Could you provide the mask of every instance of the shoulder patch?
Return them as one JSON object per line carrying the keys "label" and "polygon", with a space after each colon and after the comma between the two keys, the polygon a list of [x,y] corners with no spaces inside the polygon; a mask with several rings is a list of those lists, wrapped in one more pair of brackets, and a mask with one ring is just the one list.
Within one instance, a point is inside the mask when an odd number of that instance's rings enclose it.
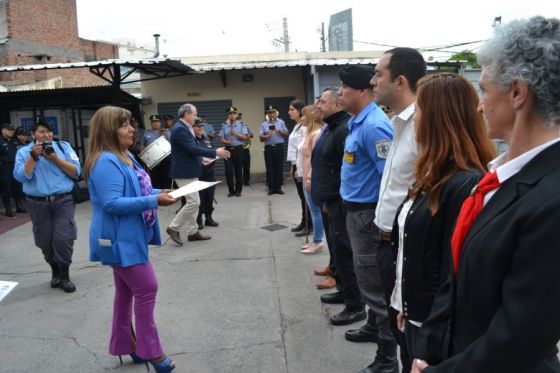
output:
{"label": "shoulder patch", "polygon": [[390,140],[384,140],[376,142],[376,152],[378,157],[384,159],[386,159],[388,155],[390,148],[391,144]]}

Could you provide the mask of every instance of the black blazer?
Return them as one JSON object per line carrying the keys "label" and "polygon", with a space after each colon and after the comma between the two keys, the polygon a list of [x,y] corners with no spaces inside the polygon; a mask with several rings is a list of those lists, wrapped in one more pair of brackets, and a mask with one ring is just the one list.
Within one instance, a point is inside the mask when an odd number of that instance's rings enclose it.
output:
{"label": "black blazer", "polygon": [[[441,284],[450,274],[451,263],[450,248],[450,242],[456,220],[463,202],[473,188],[481,178],[481,172],[474,170],[459,171],[452,175],[442,189],[439,198],[439,207],[437,212],[433,217],[427,205],[427,196],[423,192],[417,195],[405,220],[402,278],[402,296],[403,312],[406,318],[416,321],[423,322],[429,315],[435,295]],[[392,246],[398,249],[399,239],[398,217],[405,202],[402,203],[397,212],[392,229]],[[396,261],[398,251],[394,249],[393,254]]]}
{"label": "black blazer", "polygon": [[[458,271],[453,281],[448,282],[440,300],[436,299],[432,313],[420,331],[420,342],[425,342],[431,338],[434,344],[420,343],[418,357],[426,359],[433,364],[439,362],[430,360],[438,348],[437,336],[445,336],[444,329],[450,324],[450,340],[447,359],[436,366],[425,369],[426,373],[453,373],[457,372],[496,373],[537,373],[560,372],[556,345],[560,338],[560,248],[558,240],[560,233],[560,143],[556,143],[539,154],[515,175],[502,184],[474,222],[465,240],[460,258]],[[448,301],[447,310],[443,305]]]}
{"label": "black blazer", "polygon": [[171,131],[170,137],[171,149],[171,177],[175,179],[186,179],[199,178],[202,172],[202,157],[216,158],[216,150],[201,147],[197,144],[193,135],[184,123],[179,120],[174,125]]}

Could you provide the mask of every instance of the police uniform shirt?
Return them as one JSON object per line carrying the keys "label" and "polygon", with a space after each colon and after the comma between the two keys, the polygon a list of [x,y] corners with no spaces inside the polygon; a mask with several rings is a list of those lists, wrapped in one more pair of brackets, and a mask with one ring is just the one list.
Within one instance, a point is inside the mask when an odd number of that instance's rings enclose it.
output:
{"label": "police uniform shirt", "polygon": [[17,143],[12,139],[7,139],[0,134],[0,163],[11,163],[15,162],[15,157],[17,150]]}
{"label": "police uniform shirt", "polygon": [[[247,133],[247,135],[253,135],[252,130],[243,122],[241,122],[243,126]],[[250,137],[248,137],[243,143],[244,147],[246,145],[251,141]]]}
{"label": "police uniform shirt", "polygon": [[143,138],[141,143],[146,147],[148,146],[160,137],[161,135],[160,131],[146,131],[144,134]]}
{"label": "police uniform shirt", "polygon": [[219,133],[219,136],[229,141],[233,141],[233,146],[243,145],[244,141],[240,140],[237,136],[230,135],[231,128],[232,130],[239,135],[248,135],[247,130],[245,126],[239,121],[235,121],[233,124],[223,123],[222,128]]}
{"label": "police uniform shirt", "polygon": [[204,132],[207,134],[215,134],[215,130],[212,124],[206,122],[205,124],[204,122]]}
{"label": "police uniform shirt", "polygon": [[265,141],[265,145],[272,145],[281,144],[285,141],[283,137],[279,132],[287,132],[288,130],[283,120],[279,118],[275,119],[277,120],[272,121],[268,120],[262,123],[259,132],[259,136],[267,136],[271,132],[269,128],[271,126],[275,126],[276,131],[271,138]]}
{"label": "police uniform shirt", "polygon": [[393,136],[393,131],[390,120],[373,101],[356,116],[351,117],[348,123],[349,131],[345,144],[341,173],[341,180],[340,193],[343,200],[351,202],[364,203],[377,203],[379,195],[379,190],[381,179]]}
{"label": "police uniform shirt", "polygon": [[[58,194],[71,193],[75,182],[60,168],[51,161],[47,160],[44,156],[40,156],[36,163],[33,173],[29,177],[25,172],[25,164],[29,157],[34,143],[32,142],[17,151],[16,160],[13,176],[17,180],[23,185],[23,192],[27,195],[38,197],[44,197]],[[53,141],[53,149],[58,157],[75,165],[78,176],[81,172],[81,167],[78,157],[68,142],[60,141],[61,148]]]}

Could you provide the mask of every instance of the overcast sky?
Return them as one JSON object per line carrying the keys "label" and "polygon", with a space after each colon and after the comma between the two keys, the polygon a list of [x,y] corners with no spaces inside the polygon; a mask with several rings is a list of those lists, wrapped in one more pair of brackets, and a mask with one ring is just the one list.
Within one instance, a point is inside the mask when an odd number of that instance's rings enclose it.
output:
{"label": "overcast sky", "polygon": [[[518,18],[525,18],[535,15],[560,18],[560,0],[499,0],[441,1],[432,0],[416,1],[406,1],[394,0],[385,2],[369,0],[324,1],[304,0],[259,1],[165,0],[77,0],[79,33],[82,38],[111,41],[128,38],[139,46],[154,48],[153,33],[161,33],[161,53],[173,57],[269,52],[284,50],[273,45],[272,40],[282,37],[282,18],[287,17],[292,51],[320,51],[320,34],[318,30],[323,21],[327,29],[330,15],[352,7],[353,14],[354,50],[384,50],[388,47],[359,43],[355,41],[403,46],[418,47],[440,46],[487,39],[491,34],[494,17],[501,16],[503,22]],[[474,49],[480,44],[473,44],[454,49]]]}

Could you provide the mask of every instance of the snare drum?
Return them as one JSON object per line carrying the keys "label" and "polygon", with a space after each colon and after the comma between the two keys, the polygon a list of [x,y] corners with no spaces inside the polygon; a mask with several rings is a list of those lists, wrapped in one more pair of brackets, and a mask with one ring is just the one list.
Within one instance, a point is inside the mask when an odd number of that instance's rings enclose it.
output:
{"label": "snare drum", "polygon": [[160,163],[167,157],[171,154],[171,146],[169,142],[165,136],[161,136],[153,142],[144,149],[139,155],[142,160],[150,170],[157,166]]}

